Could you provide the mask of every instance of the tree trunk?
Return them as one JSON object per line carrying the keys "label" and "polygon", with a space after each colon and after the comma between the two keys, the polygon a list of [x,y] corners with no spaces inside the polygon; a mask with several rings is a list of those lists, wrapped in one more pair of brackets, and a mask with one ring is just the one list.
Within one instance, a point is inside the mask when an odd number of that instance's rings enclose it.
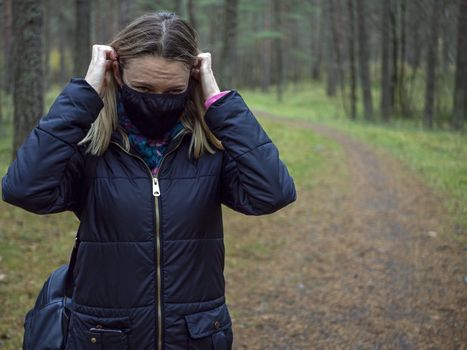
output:
{"label": "tree trunk", "polygon": [[[218,28],[222,28],[224,9],[223,3],[218,3],[210,5],[210,15],[207,20],[208,28],[208,34],[207,38],[208,42],[208,48],[213,56],[219,59],[213,59],[212,65],[212,69],[216,72],[222,72],[222,63],[220,58],[221,56],[223,47],[221,46],[224,32]],[[239,74],[242,67],[235,67],[238,68],[235,73]]]}
{"label": "tree trunk", "polygon": [[414,91],[419,88],[416,83],[416,79],[419,75],[419,71],[421,64],[421,60],[422,54],[426,45],[423,45],[426,41],[422,34],[422,30],[424,33],[425,25],[423,24],[428,23],[423,5],[418,1],[409,1],[406,3],[408,18],[406,22],[407,30],[406,43],[406,60],[411,68],[404,78],[404,101],[406,110],[406,114],[411,114],[414,98],[413,99]]}
{"label": "tree trunk", "polygon": [[3,75],[2,88],[7,92],[12,93],[12,83],[13,81],[12,76],[13,68],[12,70],[13,61],[12,59],[13,55],[13,51],[12,46],[13,42],[12,19],[12,0],[3,0],[2,23],[3,46],[4,66]]}
{"label": "tree trunk", "polygon": [[179,17],[183,17],[183,1],[181,0],[175,0],[174,3],[174,11]]}
{"label": "tree trunk", "polygon": [[[285,52],[289,52],[296,48],[300,48],[300,38],[303,31],[300,27],[301,23],[294,19],[288,19],[287,21],[288,33],[285,38],[284,47]],[[294,55],[285,55],[285,70],[291,72],[288,74],[286,74],[286,80],[288,81],[292,80],[295,89],[299,89],[298,84],[302,75],[302,64],[300,60],[301,59]],[[285,11],[290,11],[290,8]]]}
{"label": "tree trunk", "polygon": [[465,33],[467,32],[467,0],[458,0],[459,11],[458,12],[457,35],[456,71],[455,78],[453,113],[453,127],[458,130],[463,130],[465,121],[467,118],[467,38]]}
{"label": "tree trunk", "polygon": [[75,35],[75,44],[73,56],[74,58],[74,71],[73,75],[76,77],[84,77],[87,71],[91,57],[91,42],[90,38],[91,18],[91,5],[89,0],[75,0],[76,20],[74,37]]}
{"label": "tree trunk", "polygon": [[119,4],[118,23],[118,30],[120,30],[124,28],[130,22],[132,13],[132,1],[130,0],[119,0]]}
{"label": "tree trunk", "polygon": [[342,14],[340,6],[340,1],[328,0],[328,5],[330,9],[330,19],[333,42],[334,46],[335,56],[337,64],[337,79],[340,87],[342,103],[344,110],[347,115],[351,113],[348,109],[345,88],[345,73],[341,50],[341,41],[343,34],[341,30],[342,25],[340,25],[343,21]]}
{"label": "tree trunk", "polygon": [[436,71],[438,47],[439,25],[439,14],[442,7],[442,0],[433,0],[431,20],[431,25],[430,40],[428,46],[426,72],[425,108],[424,113],[425,126],[429,128],[433,128],[434,101],[435,97]]}
{"label": "tree trunk", "polygon": [[188,0],[187,4],[188,16],[189,23],[196,29],[197,29],[197,22],[195,12],[196,14],[195,7],[195,2],[192,0]]}
{"label": "tree trunk", "polygon": [[6,124],[6,120],[4,120],[2,102],[3,104],[3,91],[0,87],[0,138],[6,137],[7,135]]}
{"label": "tree trunk", "polygon": [[225,0],[224,7],[224,13],[225,17],[224,24],[224,28],[223,49],[221,57],[223,76],[223,80],[227,88],[231,88],[234,84],[234,79],[236,72],[235,68],[237,65],[236,55],[237,39],[237,28],[238,6],[238,0]]}
{"label": "tree trunk", "polygon": [[13,5],[14,43],[14,83],[13,94],[14,116],[14,132],[12,154],[12,160],[16,157],[17,150],[42,116],[44,107],[44,93],[43,88],[44,78],[43,55],[43,2],[40,0],[14,0]]}
{"label": "tree trunk", "polygon": [[337,91],[338,77],[338,72],[336,54],[334,47],[331,18],[331,6],[330,8],[329,3],[325,0],[323,3],[324,18],[325,24],[325,36],[323,41],[325,42],[326,65],[327,77],[326,91],[326,95],[330,97],[334,97]]}
{"label": "tree trunk", "polygon": [[68,73],[66,62],[66,51],[67,47],[66,40],[66,31],[63,29],[66,28],[66,19],[64,10],[61,6],[58,10],[59,11],[58,15],[59,17],[58,21],[60,29],[62,30],[58,30],[58,42],[60,59],[59,64],[59,78],[60,84],[64,83],[67,79]]}
{"label": "tree trunk", "polygon": [[[271,67],[272,59],[271,61],[272,51],[272,46],[271,39],[267,38],[262,41],[261,60],[262,64],[261,65],[261,88],[262,92],[268,92],[271,84]],[[263,12],[263,30],[267,31],[271,31],[271,8],[269,5]]]}
{"label": "tree trunk", "polygon": [[417,71],[420,66],[422,62],[422,56],[424,47],[423,42],[424,37],[422,33],[424,29],[424,24],[426,21],[425,9],[423,5],[418,0],[413,2],[408,2],[411,8],[411,12],[415,14],[414,15],[407,24],[410,25],[411,38],[412,36],[411,44],[409,47],[411,52],[411,56],[410,63],[414,71]]}
{"label": "tree trunk", "polygon": [[312,22],[311,24],[314,29],[315,34],[311,34],[311,45],[313,60],[311,70],[311,78],[314,80],[320,80],[321,72],[321,68],[323,52],[324,42],[323,38],[325,27],[325,21],[323,20],[324,10],[324,0],[321,1],[321,5],[318,0],[314,0],[314,4],[315,8],[313,12],[315,16],[311,16]]}
{"label": "tree trunk", "polygon": [[390,8],[390,17],[389,15],[390,21],[391,34],[392,50],[392,68],[391,73],[390,94],[390,98],[391,108],[394,112],[396,105],[396,89],[398,82],[398,46],[397,23],[397,0],[394,4],[393,2],[394,8]]}
{"label": "tree trunk", "polygon": [[[121,3],[121,0],[82,0],[80,1],[88,3],[82,9],[87,12],[89,8],[90,16],[89,14],[90,21],[94,23],[94,34],[92,42],[105,45],[111,41],[112,37],[118,30],[121,22],[126,20],[125,17],[128,16],[128,21],[130,17],[128,13],[125,15],[121,13],[120,6],[127,6]],[[92,31],[90,26],[90,38]],[[74,0],[79,2],[80,0]]]}
{"label": "tree trunk", "polygon": [[335,0],[328,0],[328,4],[330,19],[330,25],[332,36],[332,41],[335,54],[337,65],[338,81],[342,87],[343,83],[343,77],[342,70],[341,47],[340,38],[337,21],[338,23],[337,16],[337,10],[335,6],[336,3]]}
{"label": "tree trunk", "polygon": [[349,40],[348,44],[349,48],[350,68],[350,76],[351,92],[350,96],[351,110],[351,114],[350,116],[352,120],[356,120],[356,99],[357,101],[356,92],[356,70],[354,46],[355,46],[355,29],[354,31],[355,25],[353,4],[353,0],[347,0],[348,9],[349,17],[349,27],[348,34]]}
{"label": "tree trunk", "polygon": [[407,0],[401,0],[401,32],[400,43],[401,47],[400,58],[400,66],[397,92],[398,90],[398,99],[402,114],[407,117],[410,113],[410,110],[407,101],[407,90],[405,84],[405,77],[406,55],[406,3]]}
{"label": "tree trunk", "polygon": [[[280,103],[283,98],[283,76],[282,43],[282,38],[276,38],[274,41],[274,49],[276,61],[276,65],[277,69],[276,70],[277,74],[276,78],[277,90],[277,98]],[[281,4],[280,0],[273,0],[273,12],[274,28],[278,31],[282,31],[281,18]]]}
{"label": "tree trunk", "polygon": [[391,108],[391,101],[390,78],[389,51],[389,41],[390,37],[389,32],[389,21],[391,2],[390,0],[384,0],[382,8],[382,35],[381,39],[382,45],[382,54],[381,77],[381,113],[383,121],[388,122],[392,113]]}
{"label": "tree trunk", "polygon": [[[451,7],[449,6],[444,6],[442,13],[442,18],[440,28],[440,34],[442,46],[441,53],[441,61],[439,66],[443,73],[447,73],[451,59],[450,61],[450,54],[452,43],[455,41],[450,39],[452,34],[450,30],[451,23],[450,22],[454,19]],[[456,7],[457,9],[457,2]]]}
{"label": "tree trunk", "polygon": [[44,55],[44,83],[43,87],[44,91],[48,90],[50,78],[50,51],[52,46],[51,43],[52,38],[51,31],[51,24],[52,12],[51,5],[49,0],[43,0],[44,7],[43,12],[43,17],[45,20],[43,21],[44,25],[44,51],[43,49]]}
{"label": "tree trunk", "polygon": [[[6,136],[6,132],[4,123],[3,118],[3,111],[2,107],[3,99],[3,86],[5,71],[5,62],[4,60],[0,60],[1,64],[0,65],[0,138],[2,138]],[[4,6],[3,1],[0,0],[0,18],[2,18],[4,14]],[[4,49],[4,38],[2,35],[0,38],[0,47]]]}
{"label": "tree trunk", "polygon": [[359,52],[358,56],[359,62],[359,68],[360,77],[364,108],[364,116],[366,120],[373,120],[373,106],[369,65],[370,60],[368,46],[367,24],[366,21],[367,15],[365,0],[356,0],[356,6],[358,22],[358,36]]}

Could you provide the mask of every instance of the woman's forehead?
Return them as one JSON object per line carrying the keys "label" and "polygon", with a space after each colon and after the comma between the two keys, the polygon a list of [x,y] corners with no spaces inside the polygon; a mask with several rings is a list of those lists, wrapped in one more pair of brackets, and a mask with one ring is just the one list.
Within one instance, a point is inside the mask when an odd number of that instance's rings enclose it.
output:
{"label": "woman's forehead", "polygon": [[125,66],[124,73],[126,80],[132,83],[143,83],[152,86],[163,86],[168,85],[172,86],[180,84],[180,86],[185,86],[188,80],[190,74],[190,70],[187,65],[183,62],[167,59],[161,57],[149,55],[133,58],[128,60]]}

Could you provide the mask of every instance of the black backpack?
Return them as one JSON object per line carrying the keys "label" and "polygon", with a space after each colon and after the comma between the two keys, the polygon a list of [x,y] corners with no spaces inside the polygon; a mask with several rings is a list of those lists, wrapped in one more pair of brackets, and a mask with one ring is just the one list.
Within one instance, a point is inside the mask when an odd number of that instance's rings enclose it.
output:
{"label": "black backpack", "polygon": [[[70,304],[72,295],[73,273],[79,242],[79,231],[78,229],[70,259],[69,264],[64,264],[52,272],[45,282],[36,300],[34,307],[27,312],[24,321],[23,350],[63,350],[66,345],[70,315]],[[95,172],[98,157],[91,154],[85,154],[84,175],[80,200],[82,206],[86,198],[91,187]]]}

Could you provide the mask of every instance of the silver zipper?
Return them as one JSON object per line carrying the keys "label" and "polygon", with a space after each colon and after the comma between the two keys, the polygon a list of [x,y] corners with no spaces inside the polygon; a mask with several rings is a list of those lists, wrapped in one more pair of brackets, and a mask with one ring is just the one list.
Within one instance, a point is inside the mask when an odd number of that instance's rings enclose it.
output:
{"label": "silver zipper", "polygon": [[[157,269],[157,284],[158,316],[158,350],[162,350],[162,321],[161,298],[161,283],[160,248],[160,224],[159,211],[158,198],[160,195],[160,191],[159,182],[157,176],[158,175],[164,160],[168,154],[172,153],[176,149],[180,146],[183,136],[176,146],[168,152],[163,156],[160,163],[155,175],[153,177],[152,171],[146,163],[141,157],[137,155],[127,151],[118,143],[114,141],[109,142],[116,145],[126,153],[131,156],[140,159],[148,170],[150,175],[152,179],[152,192],[155,199],[156,223],[155,222],[156,229]],[[181,133],[187,133],[185,129],[182,130],[173,137],[175,140]]]}
{"label": "silver zipper", "polygon": [[158,181],[157,177],[153,177],[153,195],[156,196],[160,196],[160,190]]}

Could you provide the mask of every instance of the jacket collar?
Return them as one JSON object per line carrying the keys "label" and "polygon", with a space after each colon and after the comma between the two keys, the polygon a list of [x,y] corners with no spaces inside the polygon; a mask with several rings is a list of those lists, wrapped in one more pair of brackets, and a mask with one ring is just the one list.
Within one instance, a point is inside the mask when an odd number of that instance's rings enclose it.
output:
{"label": "jacket collar", "polygon": [[[193,133],[191,131],[185,128],[182,128],[177,134],[173,136],[169,143],[167,147],[166,152],[170,150],[181,142],[185,135]],[[114,130],[111,135],[111,140],[109,140],[115,142],[118,144],[123,148],[124,148],[123,136],[121,134],[118,130]],[[137,152],[130,144],[131,150],[131,152],[137,154]]]}

